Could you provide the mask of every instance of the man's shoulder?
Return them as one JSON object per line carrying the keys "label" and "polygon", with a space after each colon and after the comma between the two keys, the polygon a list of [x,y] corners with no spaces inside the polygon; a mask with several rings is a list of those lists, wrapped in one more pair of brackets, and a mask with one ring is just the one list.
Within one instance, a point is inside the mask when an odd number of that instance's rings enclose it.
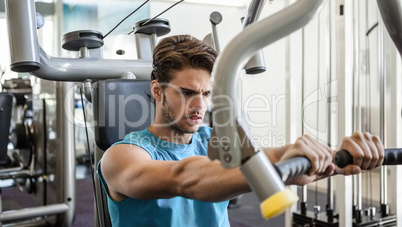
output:
{"label": "man's shoulder", "polygon": [[113,144],[113,145],[122,144],[135,144],[141,141],[142,140],[149,138],[151,135],[148,130],[149,129],[143,129],[145,130],[135,131],[131,132],[125,135],[125,137],[121,140]]}
{"label": "man's shoulder", "polygon": [[197,132],[200,136],[202,138],[209,139],[211,136],[212,128],[210,127],[204,126],[200,126]]}

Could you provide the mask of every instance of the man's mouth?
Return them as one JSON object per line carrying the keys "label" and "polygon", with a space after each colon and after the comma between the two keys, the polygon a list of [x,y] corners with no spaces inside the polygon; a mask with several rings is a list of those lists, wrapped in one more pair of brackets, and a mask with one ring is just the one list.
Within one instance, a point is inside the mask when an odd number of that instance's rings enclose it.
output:
{"label": "man's mouth", "polygon": [[187,118],[187,119],[190,123],[197,124],[201,123],[203,118],[202,117],[201,115],[192,115]]}

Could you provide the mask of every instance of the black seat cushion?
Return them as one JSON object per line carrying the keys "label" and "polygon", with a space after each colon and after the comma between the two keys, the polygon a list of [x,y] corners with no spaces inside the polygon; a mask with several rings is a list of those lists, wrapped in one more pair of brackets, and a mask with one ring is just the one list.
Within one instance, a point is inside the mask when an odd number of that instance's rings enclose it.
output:
{"label": "black seat cushion", "polygon": [[7,92],[0,92],[0,166],[7,165],[10,161],[7,155],[8,146],[9,140],[9,135],[11,122],[12,108],[13,99],[13,95]]}
{"label": "black seat cushion", "polygon": [[142,130],[149,126],[154,118],[155,111],[154,108],[154,104],[149,100],[150,90],[150,80],[115,79],[111,79],[98,82],[94,84],[93,93],[93,102],[95,126],[95,140],[98,147],[104,151],[114,143],[123,139],[126,134],[130,132]]}

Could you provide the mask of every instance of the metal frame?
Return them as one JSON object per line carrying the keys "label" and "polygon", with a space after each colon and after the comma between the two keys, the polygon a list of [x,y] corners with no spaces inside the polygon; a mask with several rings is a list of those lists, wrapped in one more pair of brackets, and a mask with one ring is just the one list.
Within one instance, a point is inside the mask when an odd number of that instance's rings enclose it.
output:
{"label": "metal frame", "polygon": [[[54,15],[55,13],[55,4],[53,3],[39,2],[37,2],[35,3],[37,11],[38,12],[45,16],[50,15]],[[0,4],[0,12],[4,13],[5,12],[5,8],[4,4]]]}
{"label": "metal frame", "polygon": [[[383,87],[384,95],[384,125],[394,127],[384,127],[384,133],[385,137],[383,141],[386,147],[402,147],[402,143],[400,139],[402,135],[402,120],[401,116],[402,106],[402,85],[401,56],[398,52],[398,50],[393,44],[388,33],[385,32],[385,27],[379,31],[381,37],[382,36],[380,45],[382,46],[383,55],[384,57],[381,72],[384,76],[384,83]],[[402,175],[402,170],[401,166],[388,166],[389,175],[385,169],[385,175],[392,184],[387,184],[384,190],[388,189],[385,193],[390,195],[393,201],[389,203],[391,212],[396,215],[397,223],[398,227],[402,227],[402,196],[398,195],[402,189],[402,182],[399,180]],[[393,1],[392,5],[398,1]],[[387,202],[386,198],[383,199]],[[385,25],[381,23],[383,27]]]}
{"label": "metal frame", "polygon": [[[75,152],[74,129],[74,122],[71,120],[73,115],[74,107],[73,97],[71,92],[72,88],[72,83],[64,83],[58,82],[55,96],[51,98],[55,100],[58,104],[54,110],[56,115],[58,116],[55,123],[56,133],[60,139],[58,143],[49,142],[48,148],[42,145],[43,140],[35,140],[38,150],[48,153],[48,157],[35,154],[38,159],[37,164],[45,166],[43,170],[36,169],[35,165],[31,163],[28,169],[24,168],[4,170],[0,174],[2,178],[11,176],[20,177],[37,177],[38,181],[37,186],[37,193],[42,195],[42,201],[35,201],[36,207],[26,208],[7,211],[2,211],[0,205],[0,226],[4,223],[17,223],[23,219],[28,219],[33,218],[29,222],[32,224],[43,221],[49,216],[60,214],[63,216],[56,217],[55,221],[57,225],[67,226],[71,225],[75,215],[75,195]],[[47,108],[44,101],[38,99],[36,105],[41,107],[35,118],[41,120]],[[46,127],[37,127],[35,132],[44,137],[49,136]],[[52,166],[47,164],[47,158],[51,158],[52,155],[56,156],[55,162]],[[64,190],[56,190],[51,192],[52,189],[62,188]],[[52,151],[48,151],[48,149],[53,146]],[[43,219],[36,219],[39,217],[43,217]]]}
{"label": "metal frame", "polygon": [[[240,146],[235,142],[238,131],[237,126],[237,120],[241,117],[239,113],[239,107],[236,102],[228,102],[228,99],[217,99],[216,97],[228,97],[236,101],[236,89],[237,77],[247,61],[256,51],[297,30],[307,24],[315,15],[322,5],[323,0],[300,0],[280,12],[247,27],[231,41],[219,56],[212,75],[214,94],[213,107],[216,112],[229,107],[230,112],[216,115],[216,134],[220,137],[227,136],[230,140],[228,146],[221,147],[220,156],[224,167],[229,168],[241,165],[241,155]],[[57,58],[49,56],[40,48],[35,38],[36,34],[33,0],[6,0],[7,15],[11,38],[19,37],[19,40],[9,39],[17,42],[20,46],[11,44],[13,53],[12,64],[19,64],[28,61],[40,69],[31,73],[39,78],[60,81],[82,81],[86,79],[99,80],[109,78],[120,78],[126,74],[134,75],[138,78],[148,78],[151,68],[150,61],[134,60],[112,60],[102,59],[100,50],[91,50],[85,47],[80,50],[80,57],[75,59],[67,58]],[[353,115],[351,111],[353,104],[352,96],[353,92],[353,52],[355,45],[353,41],[353,18],[349,16],[353,8],[350,0],[337,0],[330,3],[331,7],[342,8],[346,11],[341,15],[333,15],[335,33],[331,33],[331,49],[336,57],[331,59],[331,65],[336,65],[331,70],[331,75],[339,75],[338,82],[338,145],[343,137],[352,134]],[[60,163],[60,171],[66,174],[62,184],[70,186],[64,188],[61,203],[8,213],[3,212],[0,216],[0,221],[11,220],[45,214],[66,213],[65,223],[72,222],[74,210],[74,181],[72,180],[74,171],[73,140],[74,136],[70,112],[66,115],[62,114],[69,109],[73,110],[71,91],[72,83],[57,82],[58,89],[57,100],[57,113],[62,115],[56,123],[61,126],[56,133],[62,135],[62,141],[58,147],[64,156],[64,161]],[[347,205],[352,201],[351,186],[351,177],[336,177],[338,212],[340,216],[339,226],[352,226],[352,207]],[[264,181],[264,178],[252,174],[253,181]],[[400,89],[399,83],[392,88],[395,95]],[[394,180],[401,171],[398,166],[393,174]],[[400,100],[396,98],[393,101],[396,108],[400,107]],[[402,187],[399,183],[393,190],[397,191]],[[393,116],[398,117],[398,111],[393,111]],[[29,34],[24,37],[17,34]],[[19,11],[26,13],[12,14]]]}
{"label": "metal frame", "polygon": [[[302,96],[300,91],[298,88],[297,83],[302,77],[300,72],[302,71],[294,62],[300,62],[300,58],[302,58],[302,55],[296,57],[295,54],[291,54],[293,49],[302,45],[291,45],[300,42],[300,32],[295,32],[286,38],[286,79],[286,139],[286,143],[291,143],[296,140],[298,136],[302,134],[301,130],[302,120]],[[285,227],[291,227],[292,225],[293,212],[297,211],[297,204],[294,204],[291,208],[286,211],[285,216]],[[291,190],[295,193],[297,193],[298,186],[289,186],[290,190]],[[294,0],[286,0],[285,6],[288,6],[296,1]]]}
{"label": "metal frame", "polygon": [[[260,21],[247,26],[244,30],[231,41],[221,53],[218,58],[212,73],[213,89],[214,98],[213,103],[213,110],[219,112],[225,109],[231,110],[221,114],[216,114],[215,118],[216,122],[216,132],[218,137],[228,136],[230,142],[229,147],[229,151],[224,151],[222,147],[220,150],[222,165],[227,168],[235,167],[241,165],[241,154],[240,147],[236,142],[236,137],[237,133],[236,122],[239,117],[239,107],[235,101],[237,96],[236,88],[237,78],[246,61],[259,49],[270,44],[302,27],[309,22],[311,18],[315,16],[323,1],[317,0],[300,0],[295,3],[284,10]],[[229,157],[225,154],[229,154],[230,159],[225,159],[224,156]]]}
{"label": "metal frame", "polygon": [[[360,125],[360,107],[359,88],[360,80],[359,78],[362,58],[359,47],[361,45],[358,40],[360,33],[358,33],[359,22],[356,18],[362,12],[357,12],[361,3],[355,1],[341,0],[337,1],[329,1],[331,10],[337,14],[330,15],[331,52],[330,50],[331,62],[330,73],[333,77],[338,76],[337,83],[338,91],[332,91],[338,98],[331,100],[338,102],[338,107],[331,111],[337,111],[338,117],[335,124],[339,125],[338,134],[330,137],[333,138],[338,138],[338,145],[342,142],[341,138],[348,135],[351,135],[354,130],[361,130]],[[386,147],[400,147],[401,125],[401,74],[400,59],[393,46],[389,41],[388,34],[380,31],[383,38],[380,49],[383,51],[379,55],[385,57],[381,59],[382,69],[378,72],[386,77],[381,86],[387,86],[381,90],[385,91],[385,97],[382,98],[384,106],[381,111],[385,115],[380,119],[384,119],[384,142]],[[340,216],[339,226],[352,226],[353,222],[351,201],[355,201],[355,205],[361,204],[361,191],[360,176],[353,182],[351,177],[346,177],[338,176],[333,179],[336,181],[337,205],[337,212]],[[391,174],[388,177],[393,184],[381,183],[384,185],[382,191],[389,191],[393,199],[390,203],[391,207],[391,213],[397,215],[398,226],[402,225],[401,214],[401,197],[397,194],[401,189],[401,184],[396,178],[402,174],[400,166],[390,166],[389,169]],[[288,99],[287,108],[287,112],[291,111],[296,112],[295,102],[298,97],[294,95],[297,91],[292,88],[292,78],[287,78],[287,95]],[[292,123],[293,127],[286,128],[292,131],[287,134],[289,138],[296,130],[296,124]],[[339,10],[342,5],[345,11],[343,15],[339,15]],[[356,183],[358,190],[352,193],[353,183]],[[381,193],[384,198],[382,200],[387,204],[387,195]],[[288,122],[292,122],[292,118],[296,116],[287,116]],[[386,190],[388,185],[391,190]],[[382,0],[381,4],[386,4]],[[330,93],[327,97],[331,97]],[[388,174],[384,174],[386,178]]]}
{"label": "metal frame", "polygon": [[[91,49],[84,47],[79,50],[79,58],[61,58],[49,56],[45,51],[41,49],[37,41],[35,7],[34,0],[5,0],[6,16],[8,24],[11,51],[12,55],[12,64],[19,66],[28,62],[28,66],[26,71],[39,78],[53,81],[55,88],[50,97],[55,105],[47,106],[46,100],[42,100],[37,93],[38,99],[36,105],[39,109],[35,117],[38,122],[36,136],[47,137],[46,127],[39,124],[48,125],[43,120],[48,108],[53,108],[55,124],[53,126],[58,140],[44,142],[40,140],[39,150],[41,154],[38,158],[45,162],[40,164],[46,171],[42,170],[38,167],[30,172],[23,170],[26,175],[37,174],[43,185],[38,190],[45,192],[43,200],[46,205],[18,210],[4,211],[0,214],[0,222],[12,222],[27,218],[36,218],[42,216],[48,217],[56,214],[56,221],[58,226],[70,226],[74,220],[76,199],[75,188],[75,157],[74,124],[74,90],[72,81],[83,82],[87,79],[97,80],[113,78],[121,78],[128,76],[148,79],[152,68],[150,60],[125,60],[103,59],[101,49]],[[46,163],[48,158],[55,158],[54,166]],[[38,70],[31,72],[31,65],[39,66]],[[60,189],[55,192],[49,192],[56,189]],[[139,38],[143,40],[144,36]]]}

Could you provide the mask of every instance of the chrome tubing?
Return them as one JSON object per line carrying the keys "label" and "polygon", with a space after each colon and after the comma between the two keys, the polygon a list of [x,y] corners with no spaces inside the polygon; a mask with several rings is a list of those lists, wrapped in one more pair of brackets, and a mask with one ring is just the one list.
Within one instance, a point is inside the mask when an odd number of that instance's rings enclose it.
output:
{"label": "chrome tubing", "polygon": [[3,222],[12,221],[35,217],[48,215],[52,215],[66,212],[69,210],[69,206],[63,203],[59,204],[56,204],[31,208],[9,211],[5,211],[0,214],[0,222]]}
{"label": "chrome tubing", "polygon": [[35,4],[33,0],[5,0],[6,12],[11,58],[11,70],[18,72],[34,71],[40,68],[39,53],[39,45],[36,30],[36,19]]}
{"label": "chrome tubing", "polygon": [[[257,21],[265,4],[266,0],[253,0],[250,4],[246,15],[242,21],[242,27],[243,29],[247,26]],[[256,52],[256,53],[249,61],[246,65],[245,68],[247,74],[258,74],[266,71],[265,60],[262,49],[261,49]]]}
{"label": "chrome tubing", "polygon": [[399,53],[402,57],[402,38],[401,40],[402,34],[402,1],[400,0],[377,0],[378,7],[383,20],[384,24],[387,29],[390,36],[396,46]]}
{"label": "chrome tubing", "polygon": [[258,19],[265,4],[265,1],[267,0],[253,0],[250,4],[248,8],[247,14],[244,19],[243,22],[243,28],[254,22]]}
{"label": "chrome tubing", "polygon": [[111,59],[105,59],[93,57],[79,58],[58,58],[49,56],[40,48],[40,61],[43,67],[31,73],[35,76],[44,79],[55,81],[62,81],[81,82],[87,80],[85,79],[97,80],[117,78],[121,78],[126,72],[131,72],[135,75],[136,79],[149,79],[152,71],[152,64],[151,60],[133,60]]}
{"label": "chrome tubing", "polygon": [[239,141],[236,140],[238,134],[236,121],[240,117],[238,113],[240,109],[235,100],[237,100],[237,79],[240,72],[249,58],[259,49],[264,47],[290,34],[306,25],[316,14],[322,5],[323,0],[300,0],[280,12],[248,26],[232,40],[220,54],[213,69],[211,78],[213,86],[213,100],[212,109],[214,114],[215,124],[215,128],[218,138],[227,138],[228,143],[220,147],[219,152],[223,167],[228,168],[232,168],[241,165],[241,154]]}
{"label": "chrome tubing", "polygon": [[129,73],[134,74],[137,79],[149,79],[152,68],[152,64],[151,60],[132,60],[110,59],[104,59],[100,57],[68,58],[62,58],[52,57],[46,54],[40,47],[38,40],[36,29],[36,12],[34,0],[5,0],[6,10],[6,17],[8,25],[8,31],[10,43],[11,61],[11,70],[18,72],[29,72],[35,76],[45,80],[80,82],[89,79],[96,80],[116,78],[120,78]]}

